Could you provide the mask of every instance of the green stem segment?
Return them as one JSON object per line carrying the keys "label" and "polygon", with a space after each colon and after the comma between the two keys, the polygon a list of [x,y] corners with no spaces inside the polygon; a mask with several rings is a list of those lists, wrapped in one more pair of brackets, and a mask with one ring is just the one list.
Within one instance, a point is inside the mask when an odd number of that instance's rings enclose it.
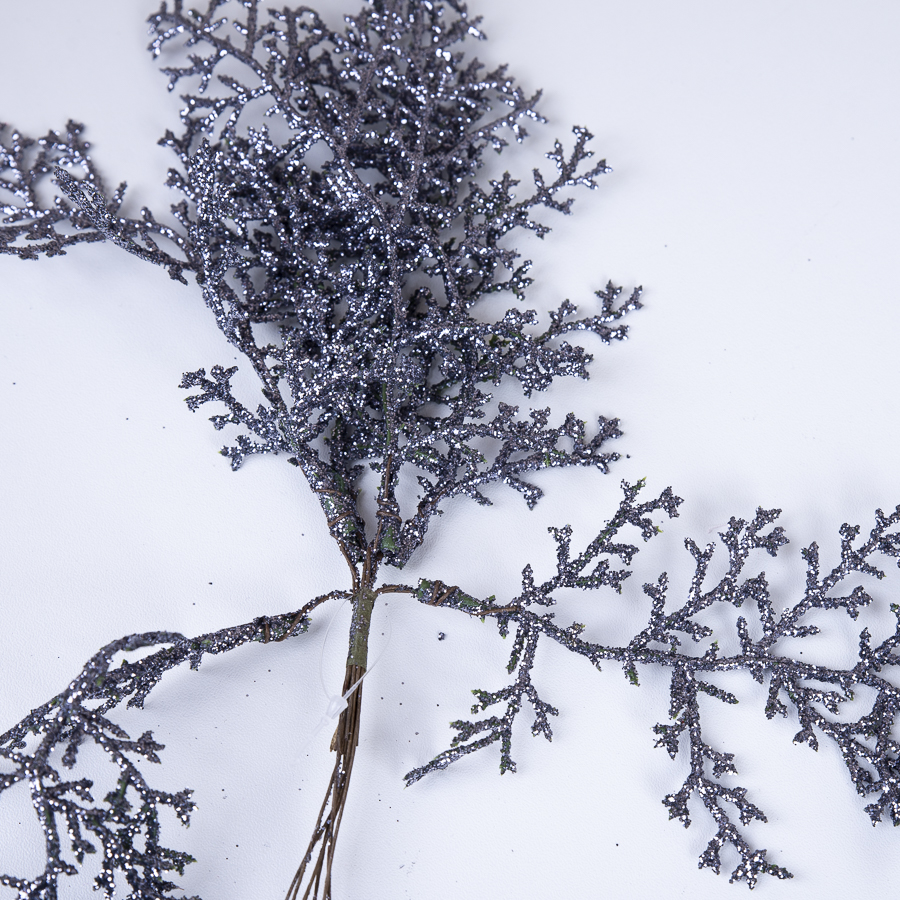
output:
{"label": "green stem segment", "polygon": [[364,672],[367,667],[368,643],[372,615],[376,597],[375,591],[367,586],[359,589],[354,599],[353,615],[350,632],[350,643],[347,662],[348,666],[355,666]]}

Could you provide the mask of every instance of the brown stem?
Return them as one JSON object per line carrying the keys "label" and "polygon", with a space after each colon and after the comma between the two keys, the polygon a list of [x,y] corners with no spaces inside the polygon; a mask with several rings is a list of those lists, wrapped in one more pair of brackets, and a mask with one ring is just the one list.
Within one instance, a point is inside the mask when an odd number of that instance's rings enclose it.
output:
{"label": "brown stem", "polygon": [[286,900],[332,900],[331,886],[334,852],[348,794],[349,784],[359,738],[362,697],[362,679],[366,672],[368,639],[376,592],[368,587],[355,591],[349,650],[341,696],[345,696],[354,687],[353,691],[347,698],[347,706],[339,715],[338,724],[331,743],[331,750],[336,753],[335,764],[315,826],[302,861],[287,892]]}
{"label": "brown stem", "polygon": [[384,584],[376,590],[376,594],[391,593],[400,593],[415,594],[417,590],[415,586],[396,584]]}
{"label": "brown stem", "polygon": [[[340,715],[331,747],[336,753],[335,764],[315,826],[303,859],[292,881],[285,900],[331,900],[331,882],[334,851],[345,806],[359,735],[362,689],[360,683],[348,699],[348,706]],[[346,667],[342,695],[363,676],[365,670],[350,664]]]}

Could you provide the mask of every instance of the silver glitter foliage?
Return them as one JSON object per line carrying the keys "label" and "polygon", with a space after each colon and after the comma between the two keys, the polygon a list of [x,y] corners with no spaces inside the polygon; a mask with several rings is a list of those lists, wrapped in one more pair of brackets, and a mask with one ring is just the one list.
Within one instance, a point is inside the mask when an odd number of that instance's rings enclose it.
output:
{"label": "silver glitter foliage", "polygon": [[[857,611],[872,599],[861,586],[840,594],[850,575],[881,579],[877,556],[900,557],[899,511],[878,517],[866,541],[845,524],[840,563],[823,575],[815,544],[804,552],[809,571],[805,593],[794,606],[775,612],[764,572],[749,571],[759,550],[774,557],[788,540],[774,523],[779,511],[759,510],[752,522],[734,518],[720,537],[729,562],[725,576],[709,584],[714,549],[687,542],[696,570],[686,602],[672,602],[665,572],[643,588],[650,605],[647,625],[623,647],[587,641],[583,623],[558,624],[551,609],[561,589],[620,592],[638,550],[628,532],[649,541],[682,501],[670,490],[642,501],[640,485],[624,484],[621,505],[592,542],[576,553],[569,527],[555,529],[557,573],[540,584],[526,566],[520,592],[509,600],[479,599],[434,578],[410,586],[377,581],[380,565],[401,569],[421,546],[433,516],[457,496],[490,504],[485,488],[505,483],[533,507],[542,495],[529,473],[574,465],[606,470],[617,457],[607,444],[619,436],[617,420],[602,417],[592,427],[571,413],[554,427],[550,411],[494,402],[488,387],[512,379],[528,398],[565,374],[586,378],[590,354],[569,339],[584,331],[605,343],[626,338],[625,315],[640,307],[640,287],[627,296],[609,283],[583,313],[567,299],[545,320],[520,305],[532,280],[509,237],[522,229],[545,236],[544,212],[570,213],[573,189],[594,187],[608,166],[592,160],[589,131],[579,127],[549,151],[547,173],[535,169],[524,184],[506,172],[491,180],[482,173],[487,156],[525,139],[539,96],[525,94],[502,68],[488,70],[471,53],[480,25],[457,0],[374,0],[334,31],[309,7],[265,9],[255,0],[211,0],[200,10],[167,0],[151,18],[151,52],[161,60],[171,90],[182,90],[181,130],[162,137],[176,159],[167,181],[178,197],[164,221],[145,208],[136,219],[121,216],[125,185],[108,192],[89,155],[79,124],[34,140],[0,127],[0,251],[26,259],[60,255],[76,244],[107,239],[199,290],[223,334],[259,378],[261,398],[249,407],[233,393],[234,367],[198,368],[181,379],[191,411],[213,403],[212,425],[233,435],[222,451],[235,469],[254,454],[284,454],[319,499],[327,528],[351,570],[352,587],[312,600],[301,609],[191,639],[171,633],[132,635],[104,647],[65,690],[0,737],[0,754],[13,771],[0,777],[0,792],[26,782],[46,838],[47,868],[34,880],[0,876],[24,900],[56,899],[60,876],[75,875],[86,854],[102,854],[96,887],[109,899],[126,883],[131,900],[169,897],[189,856],[159,844],[159,808],[170,806],[185,823],[193,809],[189,790],[170,793],[151,787],[138,766],[163,750],[148,731],[135,741],[106,716],[119,703],[139,706],[169,668],[256,641],[283,640],[305,632],[311,610],[332,599],[374,602],[383,593],[409,593],[421,602],[496,622],[502,636],[512,635],[508,686],[476,692],[471,719],[454,721],[452,746],[405,776],[409,784],[474,752],[498,746],[501,772],[514,771],[512,731],[515,718],[530,709],[533,733],[550,740],[557,709],[541,696],[531,677],[538,643],[550,641],[599,665],[616,662],[634,685],[647,665],[671,671],[669,721],[655,725],[657,744],[689,767],[682,786],[662,800],[672,817],[689,826],[688,801],[697,798],[716,829],[699,863],[719,872],[721,847],[731,845],[741,859],[731,878],[754,886],[761,874],[790,877],[742,835],[741,826],[766,817],[742,789],[722,780],[736,772],[734,757],[703,740],[699,694],[732,704],[738,698],[708,680],[715,672],[738,670],[769,686],[768,717],[797,715],[799,742],[835,741],[872,820],[900,822],[899,746],[891,735],[900,693],[880,672],[899,663],[900,627],[880,644],[864,629],[855,666],[835,669],[799,662],[788,651],[818,629],[802,620],[813,609]],[[116,772],[117,790],[98,800],[88,780],[65,780],[83,744],[96,743]],[[710,607],[725,603],[744,610],[733,621],[741,652],[723,657],[708,621]],[[874,706],[855,722],[840,719],[840,706],[858,684],[874,690]],[[366,508],[358,487],[367,466],[380,481],[373,508]],[[488,314],[479,302],[498,294],[515,302],[501,314]],[[141,660],[111,666],[117,653],[157,646]],[[401,509],[401,479],[419,487],[415,504]],[[63,195],[44,208],[39,189],[53,180]]]}
{"label": "silver glitter foliage", "polygon": [[[745,880],[752,889],[761,874],[792,878],[786,869],[768,861],[766,850],[753,848],[738,827],[767,817],[747,796],[746,788],[724,784],[721,777],[737,774],[733,754],[715,749],[703,739],[699,694],[727,703],[738,703],[736,695],[705,679],[717,672],[742,671],[769,688],[766,717],[795,715],[802,727],[793,740],[818,749],[818,735],[837,744],[858,794],[870,800],[865,810],[875,825],[885,817],[900,826],[900,745],[892,735],[900,704],[900,691],[881,670],[900,664],[900,604],[891,604],[897,621],[895,631],[875,646],[867,629],[860,633],[858,661],[850,668],[831,668],[797,660],[797,642],[819,633],[819,627],[802,621],[813,610],[844,610],[852,619],[873,600],[862,585],[842,594],[842,585],[863,576],[880,581],[886,575],[872,560],[886,556],[900,560],[900,506],[887,516],[880,509],[867,539],[858,543],[859,526],[842,525],[841,561],[823,575],[815,542],[802,552],[808,568],[804,595],[779,613],[773,609],[765,571],[754,571],[750,561],[762,551],[774,557],[788,541],[781,527],[769,528],[781,511],[759,509],[751,521],[733,518],[719,537],[727,556],[727,571],[718,581],[708,576],[717,545],[702,548],[689,539],[684,542],[696,565],[686,602],[670,603],[666,572],[642,588],[650,603],[648,624],[624,646],[610,646],[583,640],[584,625],[575,621],[564,628],[554,621],[554,613],[539,611],[556,603],[553,593],[565,588],[621,590],[638,547],[618,540],[626,525],[638,528],[645,541],[657,534],[652,513],[676,516],[680,500],[668,489],[651,502],[634,503],[642,486],[622,484],[625,495],[616,515],[584,550],[573,556],[570,529],[551,529],[557,544],[557,574],[537,585],[530,565],[523,570],[521,594],[501,604],[493,597],[482,600],[439,582],[420,582],[417,597],[424,604],[448,606],[474,616],[495,619],[503,636],[516,629],[508,670],[516,678],[508,687],[493,691],[476,690],[472,715],[505,703],[502,714],[450,723],[457,732],[449,749],[405,776],[409,784],[470,754],[499,742],[501,772],[516,770],[511,755],[512,725],[527,701],[533,712],[532,734],[552,738],[548,716],[558,711],[539,696],[530,676],[539,639],[552,641],[600,666],[605,660],[620,664],[630,683],[639,686],[639,670],[647,665],[671,670],[669,721],[655,725],[656,743],[675,760],[688,751],[689,772],[681,788],[663,798],[670,817],[690,826],[689,800],[697,798],[717,829],[700,859],[700,866],[720,870],[720,848],[729,843],[741,858],[730,880]],[[720,603],[747,611],[733,620],[740,653],[720,655],[719,641],[707,621],[717,618],[709,610]],[[852,699],[857,685],[874,693],[871,709],[854,721],[840,720],[840,704]],[[747,616],[753,616],[759,640],[752,640]]]}

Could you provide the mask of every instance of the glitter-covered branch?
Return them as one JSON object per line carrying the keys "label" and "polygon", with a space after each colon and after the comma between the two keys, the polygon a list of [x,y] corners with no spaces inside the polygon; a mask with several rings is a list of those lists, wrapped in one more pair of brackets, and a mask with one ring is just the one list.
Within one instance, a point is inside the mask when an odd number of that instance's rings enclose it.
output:
{"label": "glitter-covered branch", "polygon": [[[0,792],[26,781],[46,839],[47,867],[36,879],[0,878],[27,900],[55,898],[61,876],[75,876],[87,853],[103,852],[96,886],[109,900],[127,884],[132,899],[172,897],[171,871],[180,872],[191,857],[160,845],[159,808],[170,806],[185,823],[193,807],[189,792],[151,789],[138,764],[160,760],[150,731],[134,741],[106,715],[122,702],[139,707],[169,669],[257,641],[283,640],[306,632],[313,609],[331,600],[350,601],[353,608],[330,782],[287,899],[335,897],[335,850],[357,749],[372,610],[385,594],[406,594],[418,602],[497,622],[502,637],[513,635],[506,687],[477,691],[471,719],[455,721],[451,746],[405,776],[408,784],[480,750],[499,745],[501,772],[513,770],[513,723],[527,711],[533,733],[550,740],[556,709],[532,678],[535,655],[548,641],[592,663],[618,662],[633,685],[648,665],[671,671],[670,722],[656,725],[657,744],[689,765],[683,786],[663,800],[671,816],[689,825],[688,801],[697,796],[717,829],[700,862],[719,871],[719,850],[730,843],[741,859],[731,878],[755,885],[760,874],[788,877],[738,827],[766,817],[728,777],[736,772],[732,754],[715,749],[702,738],[700,693],[731,704],[738,698],[715,683],[716,672],[744,672],[770,687],[767,716],[797,714],[800,742],[835,741],[872,819],[900,821],[896,743],[891,736],[899,693],[879,672],[896,664],[900,630],[876,646],[867,630],[860,635],[859,662],[851,670],[812,666],[790,656],[791,643],[817,632],[802,620],[811,609],[856,611],[872,601],[862,587],[836,594],[849,575],[882,578],[874,558],[900,555],[899,512],[879,517],[868,539],[857,546],[858,530],[844,525],[841,563],[822,577],[815,544],[804,552],[809,568],[806,592],[794,607],[775,614],[764,573],[745,574],[757,550],[774,556],[787,541],[772,511],[759,510],[752,521],[733,519],[720,537],[729,558],[725,576],[709,585],[714,548],[687,543],[696,571],[683,605],[671,604],[666,573],[643,587],[651,603],[647,625],[622,647],[593,642],[582,622],[559,625],[550,609],[562,590],[620,594],[638,549],[630,533],[649,541],[682,501],[669,490],[644,501],[640,485],[625,485],[619,508],[581,552],[573,552],[570,527],[555,528],[556,574],[540,583],[527,565],[518,595],[478,599],[434,577],[409,586],[392,580],[421,548],[432,519],[461,496],[488,506],[494,486],[510,486],[533,508],[543,493],[530,479],[537,471],[582,466],[605,473],[617,458],[608,443],[619,436],[618,419],[601,417],[594,423],[494,400],[490,387],[512,382],[527,399],[563,376],[587,378],[591,354],[574,337],[607,344],[627,337],[626,316],[640,307],[640,293],[606,284],[583,309],[564,299],[546,318],[520,305],[528,293],[530,264],[512,246],[522,230],[547,235],[546,214],[569,214],[575,190],[595,188],[608,166],[593,159],[590,133],[580,126],[546,153],[550,165],[523,178],[485,173],[488,158],[527,138],[526,123],[539,120],[538,94],[527,95],[502,68],[489,70],[472,55],[480,24],[458,0],[373,0],[335,31],[308,7],[265,9],[255,0],[209,0],[203,10],[169,0],[150,18],[153,54],[182,100],[180,129],[161,138],[176,158],[166,181],[179,197],[163,217],[145,208],[135,220],[122,215],[125,186],[107,191],[76,122],[34,141],[5,126],[0,131],[0,251],[27,259],[63,255],[75,244],[109,240],[200,293],[223,334],[259,379],[259,397],[238,397],[234,368],[211,363],[181,378],[192,412],[212,403],[212,425],[230,436],[222,452],[237,470],[251,455],[280,454],[296,468],[321,505],[324,526],[347,564],[346,584],[294,611],[192,639],[166,632],[128,636],[102,649],[68,688],[0,737],[0,754],[14,769],[0,779]],[[87,780],[67,781],[63,773],[87,741],[99,746],[115,769],[117,787],[98,803]],[[724,657],[705,614],[719,603],[757,607],[758,622],[737,615],[733,628],[741,651]],[[839,720],[840,704],[857,684],[875,690],[873,709],[855,722]],[[112,668],[113,658],[158,645],[154,653]],[[359,488],[368,468],[378,479],[373,502]],[[513,304],[498,313],[497,294]]]}
{"label": "glitter-covered branch", "polygon": [[[818,750],[816,733],[837,743],[859,795],[877,798],[865,808],[875,825],[886,812],[896,825],[900,820],[898,768],[900,745],[892,736],[900,699],[900,691],[880,673],[883,667],[900,665],[900,605],[891,605],[898,622],[895,632],[873,649],[867,628],[860,633],[859,660],[852,668],[829,668],[796,660],[796,641],[817,634],[820,627],[799,622],[811,609],[844,610],[853,618],[873,599],[860,584],[844,596],[833,594],[845,581],[861,574],[880,581],[886,574],[871,561],[881,555],[900,559],[900,506],[889,516],[878,510],[869,538],[855,547],[859,526],[842,525],[841,562],[821,578],[816,543],[802,551],[809,570],[803,598],[775,616],[765,572],[746,573],[755,550],[775,556],[788,541],[781,526],[764,531],[782,511],[759,509],[751,522],[733,518],[719,537],[728,555],[727,572],[709,585],[709,567],[717,547],[712,543],[702,550],[689,538],[684,544],[696,563],[686,602],[674,609],[667,603],[668,577],[665,572],[642,588],[651,602],[648,625],[625,646],[610,646],[583,639],[584,623],[557,624],[554,614],[533,609],[557,604],[552,592],[565,588],[621,590],[632,569],[611,567],[617,562],[629,566],[639,547],[613,542],[624,525],[636,526],[647,541],[658,531],[650,514],[659,511],[675,517],[680,500],[668,490],[651,502],[633,504],[642,485],[623,485],[625,496],[617,514],[579,555],[571,557],[571,529],[551,529],[558,546],[557,574],[537,585],[530,565],[523,570],[522,593],[507,602],[472,597],[457,587],[422,580],[415,592],[421,603],[453,607],[476,617],[495,619],[503,637],[516,629],[507,672],[516,676],[513,684],[495,691],[476,690],[472,715],[505,701],[504,715],[450,723],[457,732],[449,749],[405,776],[409,784],[499,740],[501,772],[516,770],[511,755],[512,726],[526,699],[533,709],[532,734],[552,738],[548,717],[558,711],[539,698],[530,678],[539,639],[546,638],[591,661],[598,669],[605,660],[620,663],[629,681],[638,687],[640,666],[671,668],[669,722],[656,724],[657,744],[677,760],[684,745],[689,752],[690,772],[681,788],[663,799],[672,817],[689,826],[688,802],[695,794],[718,827],[699,863],[719,872],[719,849],[730,842],[741,858],[730,879],[755,885],[760,874],[791,878],[789,871],[768,861],[765,850],[752,849],[719,801],[733,805],[743,826],[755,819],[766,822],[765,814],[746,798],[746,788],[722,784],[722,775],[737,774],[733,754],[716,750],[702,739],[699,694],[737,704],[738,697],[705,678],[723,672],[746,671],[757,683],[768,683],[767,718],[795,713],[802,727],[793,740]],[[756,608],[754,629],[762,635],[753,641],[747,618],[736,615],[734,627],[741,653],[721,656],[719,638],[702,618],[715,602]],[[855,685],[875,690],[871,710],[855,721],[839,721],[840,704],[852,698]],[[681,650],[683,634],[692,639],[686,650]]]}

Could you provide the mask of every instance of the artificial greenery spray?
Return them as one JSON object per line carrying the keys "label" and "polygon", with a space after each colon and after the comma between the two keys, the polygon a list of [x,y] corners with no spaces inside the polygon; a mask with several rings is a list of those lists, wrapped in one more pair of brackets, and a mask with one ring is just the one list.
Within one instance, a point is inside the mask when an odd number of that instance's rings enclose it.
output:
{"label": "artificial greenery spray", "polygon": [[[547,740],[557,712],[531,680],[537,646],[554,642],[593,666],[618,665],[634,686],[647,666],[669,672],[671,703],[655,737],[684,773],[683,783],[662,799],[671,817],[690,825],[689,800],[704,811],[710,837],[699,864],[718,872],[725,844],[738,859],[730,879],[754,884],[764,874],[786,879],[791,873],[748,839],[741,827],[766,815],[730,777],[736,772],[733,754],[707,743],[701,727],[700,694],[733,704],[738,698],[709,680],[714,673],[737,670],[769,687],[766,715],[798,718],[797,742],[835,742],[872,821],[900,821],[899,747],[891,733],[900,695],[881,669],[896,664],[900,630],[878,641],[863,630],[853,666],[835,668],[803,662],[792,648],[818,630],[805,617],[816,608],[856,615],[872,599],[863,586],[842,587],[852,577],[882,578],[877,557],[900,557],[900,510],[877,516],[869,533],[843,525],[840,560],[822,564],[815,543],[804,551],[808,574],[803,594],[783,610],[774,609],[758,550],[774,557],[787,542],[773,509],[727,523],[718,550],[687,542],[696,570],[686,598],[671,597],[666,573],[646,576],[647,623],[627,644],[587,641],[583,623],[557,621],[552,610],[560,591],[620,592],[642,541],[653,539],[682,501],[671,491],[623,483],[620,504],[600,518],[594,540],[574,547],[570,527],[552,529],[556,573],[541,581],[527,565],[519,585],[498,585],[496,596],[475,596],[435,575],[409,583],[403,576],[435,517],[456,502],[490,503],[485,489],[504,484],[532,508],[543,495],[532,474],[582,465],[605,473],[618,457],[610,445],[620,433],[616,419],[593,421],[495,401],[492,386],[511,380],[531,399],[564,375],[587,379],[591,357],[586,347],[623,339],[641,293],[607,285],[576,307],[568,299],[544,318],[528,308],[529,265],[515,250],[516,235],[527,229],[543,238],[554,215],[569,214],[575,191],[594,188],[608,167],[592,157],[589,130],[578,126],[548,149],[545,169],[515,174],[515,147],[540,112],[504,69],[489,70],[475,58],[480,24],[459,0],[373,0],[334,31],[312,9],[208,0],[196,10],[179,0],[166,0],[151,18],[151,51],[184,99],[180,131],[161,138],[174,155],[168,183],[177,198],[167,214],[121,215],[125,186],[106,188],[75,122],[34,141],[8,126],[0,132],[0,250],[25,259],[61,255],[77,244],[106,240],[167,271],[207,305],[217,326],[259,381],[256,400],[231,389],[237,368],[212,365],[183,375],[190,410],[209,409],[213,426],[228,435],[222,453],[236,470],[252,455],[272,454],[289,463],[320,504],[322,521],[345,562],[330,591],[295,608],[193,638],[166,631],[128,635],[101,648],[67,687],[0,736],[0,793],[25,781],[46,840],[46,867],[37,877],[0,876],[24,900],[56,899],[61,881],[77,878],[86,854],[99,854],[102,868],[94,886],[109,900],[127,890],[131,900],[171,897],[190,858],[160,826],[160,808],[171,807],[186,824],[193,808],[190,790],[165,789],[165,773],[145,774],[162,749],[149,730],[135,739],[108,717],[118,705],[139,707],[169,669],[256,642],[294,641],[301,654],[309,623],[345,602],[352,607],[343,684],[327,713],[334,764],[287,898],[338,898],[349,849],[338,840],[358,750],[373,611],[389,593],[493,623],[510,646],[506,687],[476,691],[470,718],[454,722],[450,745],[404,776],[410,785],[474,753],[496,754],[501,772],[514,771],[513,726],[520,715]],[[103,797],[67,774],[85,745],[94,743],[117,770],[117,788]],[[730,621],[740,651],[722,653],[708,613],[725,605],[739,610]],[[861,684],[872,690],[873,705],[855,721],[839,717],[840,705]],[[487,180],[482,165],[498,152],[511,171]],[[498,294],[509,304],[494,318],[481,301]],[[378,481],[376,495],[360,493],[361,478],[371,472]],[[725,554],[724,575],[710,575],[713,554]],[[122,655],[144,648],[136,662]]]}

